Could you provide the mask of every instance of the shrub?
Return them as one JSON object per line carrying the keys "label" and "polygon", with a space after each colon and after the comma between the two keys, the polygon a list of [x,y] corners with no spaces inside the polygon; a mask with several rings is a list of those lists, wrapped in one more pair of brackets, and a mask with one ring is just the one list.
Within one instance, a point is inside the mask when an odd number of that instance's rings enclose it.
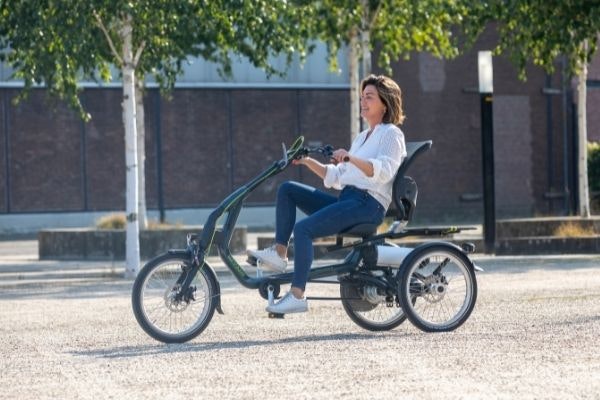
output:
{"label": "shrub", "polygon": [[96,221],[96,227],[99,229],[125,229],[126,225],[126,219],[125,214],[121,213],[114,213],[116,214],[111,214],[104,216],[100,218]]}

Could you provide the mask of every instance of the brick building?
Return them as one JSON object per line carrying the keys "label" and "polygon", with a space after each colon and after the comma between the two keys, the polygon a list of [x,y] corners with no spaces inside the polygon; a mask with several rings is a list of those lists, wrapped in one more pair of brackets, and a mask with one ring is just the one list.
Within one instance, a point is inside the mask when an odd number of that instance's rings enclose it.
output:
{"label": "brick building", "polygon": [[[256,75],[243,76],[238,82],[205,82],[207,76],[216,81],[213,70],[192,69],[167,99],[151,86],[145,98],[147,202],[149,209],[206,209],[218,203],[225,195],[261,170],[280,155],[282,141],[289,143],[300,133],[310,142],[328,143],[341,147],[349,145],[349,89],[345,73],[338,75],[324,74],[320,82],[308,82],[316,70],[326,68],[322,54],[317,55],[323,59],[305,70],[295,69],[287,78],[268,83],[256,81]],[[48,213],[84,213],[125,210],[124,133],[121,112],[121,90],[119,86],[87,87],[82,94],[83,104],[93,118],[86,124],[62,102],[47,99],[44,89],[33,89],[28,99],[16,105],[12,101],[20,92],[20,85],[6,81],[0,88],[0,217]],[[477,50],[486,49],[490,39],[483,38],[473,50],[454,60],[442,61],[423,53],[393,64],[394,77],[401,86],[407,119],[402,128],[408,140],[433,139],[434,146],[411,167],[410,173],[416,180],[420,189],[416,220],[423,223],[474,223],[482,220],[482,195],[480,112],[477,84]],[[529,68],[527,82],[518,81],[514,67],[504,57],[494,57],[494,106],[496,202],[499,217],[515,217],[539,215],[563,215],[573,212],[575,201],[574,151],[576,140],[573,116],[573,92],[569,83],[563,91],[561,69],[549,76],[537,68]],[[249,200],[249,206],[273,206],[277,184],[285,179],[298,179],[317,186],[319,182],[307,171],[291,167],[287,172],[262,186]],[[600,60],[598,56],[590,70],[588,105],[590,140],[600,140],[600,121],[592,106],[600,102]]]}

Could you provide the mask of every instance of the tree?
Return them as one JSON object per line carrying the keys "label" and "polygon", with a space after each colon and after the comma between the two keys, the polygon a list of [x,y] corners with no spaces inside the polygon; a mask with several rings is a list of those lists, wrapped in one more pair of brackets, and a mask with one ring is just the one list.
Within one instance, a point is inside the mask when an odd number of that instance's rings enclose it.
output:
{"label": "tree", "polygon": [[359,130],[359,94],[357,90],[359,79],[359,63],[361,63],[363,77],[371,72],[371,53],[375,47],[379,52],[378,66],[391,73],[391,62],[400,58],[408,58],[412,51],[427,51],[438,57],[455,57],[458,53],[457,37],[453,36],[453,31],[467,9],[459,0],[422,0],[418,1],[402,0],[322,0],[311,6],[314,14],[316,37],[327,43],[331,62],[335,69],[334,58],[342,46],[348,46],[351,94],[351,137],[355,137]]}
{"label": "tree", "polygon": [[123,2],[116,0],[92,0],[85,2],[74,0],[4,0],[0,5],[0,14],[3,22],[0,26],[0,42],[3,58],[14,68],[16,77],[23,79],[25,87],[23,97],[34,84],[45,84],[49,92],[66,100],[86,118],[90,118],[79,102],[79,80],[83,78],[110,80],[110,64],[119,68],[123,84],[123,119],[125,130],[127,183],[126,188],[127,239],[126,246],[126,276],[136,276],[139,266],[138,173],[136,106],[136,76],[143,79],[146,74],[153,74],[164,89],[172,87],[188,56],[198,56],[220,64],[223,75],[231,75],[232,54],[245,55],[255,66],[264,67],[268,74],[282,73],[269,65],[269,57],[282,53],[287,54],[288,65],[294,54],[304,54],[310,47],[307,43],[308,32],[302,21],[300,10],[283,2],[243,0],[180,1],[176,0],[142,0],[135,2]]}
{"label": "tree", "polygon": [[579,129],[578,168],[579,211],[581,216],[590,217],[586,155],[587,151],[586,90],[587,66],[597,48],[598,36],[600,32],[600,6],[597,1],[589,0],[490,0],[474,3],[468,16],[469,25],[480,31],[491,22],[496,22],[499,38],[496,53],[506,52],[518,67],[521,78],[525,78],[525,68],[528,62],[532,62],[548,71],[552,72],[559,57],[564,56],[568,59],[568,72],[573,75],[578,74],[578,125]]}

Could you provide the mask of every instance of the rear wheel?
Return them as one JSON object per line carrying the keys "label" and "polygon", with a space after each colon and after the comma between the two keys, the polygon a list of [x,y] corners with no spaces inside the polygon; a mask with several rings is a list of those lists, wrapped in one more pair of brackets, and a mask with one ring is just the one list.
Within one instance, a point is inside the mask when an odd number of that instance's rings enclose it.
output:
{"label": "rear wheel", "polygon": [[207,327],[213,316],[217,304],[215,279],[210,269],[202,268],[198,271],[186,293],[181,293],[181,287],[178,281],[188,269],[188,259],[183,256],[166,254],[151,261],[143,267],[135,281],[132,292],[132,302],[134,314],[138,322],[145,332],[157,340],[167,343],[180,343],[188,341],[196,337]]}
{"label": "rear wheel", "polygon": [[451,331],[462,325],[469,317],[474,307],[477,296],[477,284],[473,265],[466,255],[459,250],[447,245],[441,244],[420,249],[415,249],[409,260],[403,264],[398,274],[398,294],[401,305],[410,321],[421,330],[428,332],[440,332]]}
{"label": "rear wheel", "polygon": [[[394,329],[406,320],[406,316],[401,307],[396,295],[374,285],[357,279],[342,281],[340,284],[340,291],[342,304],[345,311],[352,321],[363,328],[372,331],[384,331]],[[377,274],[374,270],[371,274]]]}

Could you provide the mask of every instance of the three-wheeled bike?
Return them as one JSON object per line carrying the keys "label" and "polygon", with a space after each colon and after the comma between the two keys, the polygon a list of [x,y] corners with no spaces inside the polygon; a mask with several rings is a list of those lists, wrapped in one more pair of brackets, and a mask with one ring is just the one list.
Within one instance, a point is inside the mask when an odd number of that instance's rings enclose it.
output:
{"label": "three-wheeled bike", "polygon": [[[348,253],[343,260],[330,265],[312,267],[308,282],[339,285],[340,296],[335,298],[308,297],[309,300],[340,300],[347,315],[360,327],[373,331],[383,331],[395,328],[407,319],[421,330],[428,332],[452,331],[462,325],[469,317],[476,302],[477,294],[476,267],[467,255],[475,250],[473,244],[465,243],[460,246],[440,240],[429,241],[412,248],[399,246],[391,240],[411,236],[442,236],[459,232],[460,228],[453,227],[435,228],[406,228],[416,206],[418,189],[415,181],[405,173],[418,155],[431,147],[432,141],[407,142],[407,155],[394,178],[393,189],[393,202],[387,214],[395,219],[386,232],[377,234],[377,225],[361,224],[340,233],[330,251],[345,249]],[[157,340],[167,343],[181,343],[195,338],[207,327],[216,311],[222,314],[220,286],[216,273],[206,260],[212,246],[216,246],[222,260],[242,286],[249,289],[257,289],[262,297],[272,303],[279,295],[281,286],[291,283],[293,273],[263,274],[259,262],[256,276],[249,276],[230,253],[229,244],[244,201],[252,191],[268,179],[285,170],[292,160],[313,153],[331,154],[331,146],[313,148],[303,147],[304,137],[298,137],[288,151],[283,145],[283,157],[272,164],[256,177],[227,196],[208,217],[201,234],[188,234],[186,249],[168,251],[145,264],[134,282],[132,293],[133,311],[138,322],[145,332]],[[217,222],[223,215],[225,219],[222,228],[217,229]],[[350,243],[344,242],[343,238],[350,238]]]}

